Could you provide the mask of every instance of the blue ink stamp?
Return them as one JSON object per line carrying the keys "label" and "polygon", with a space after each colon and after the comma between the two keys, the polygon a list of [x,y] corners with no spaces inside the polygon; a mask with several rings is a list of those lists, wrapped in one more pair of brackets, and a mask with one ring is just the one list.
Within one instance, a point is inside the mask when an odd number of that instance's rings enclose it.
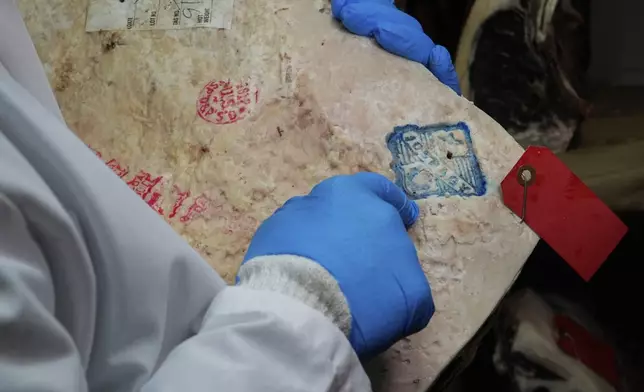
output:
{"label": "blue ink stamp", "polygon": [[474,151],[469,128],[463,121],[453,125],[436,125],[428,126],[408,125],[395,127],[392,133],[387,136],[387,146],[393,157],[392,167],[396,176],[396,182],[407,194],[411,199],[423,199],[433,196],[483,196],[486,192],[486,181],[483,175]]}

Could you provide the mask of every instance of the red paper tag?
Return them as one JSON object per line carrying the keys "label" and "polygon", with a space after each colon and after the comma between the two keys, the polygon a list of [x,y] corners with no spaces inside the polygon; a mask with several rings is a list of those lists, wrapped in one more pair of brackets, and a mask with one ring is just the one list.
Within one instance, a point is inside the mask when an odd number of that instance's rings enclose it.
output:
{"label": "red paper tag", "polygon": [[522,216],[524,188],[519,179],[519,168],[531,167],[536,175],[528,186],[525,213],[525,223],[555,250],[560,256],[566,260],[579,275],[587,281],[591,278],[626,233],[628,229],[611,210],[573,173],[548,148],[530,146],[522,156],[501,184],[504,204],[516,214]]}

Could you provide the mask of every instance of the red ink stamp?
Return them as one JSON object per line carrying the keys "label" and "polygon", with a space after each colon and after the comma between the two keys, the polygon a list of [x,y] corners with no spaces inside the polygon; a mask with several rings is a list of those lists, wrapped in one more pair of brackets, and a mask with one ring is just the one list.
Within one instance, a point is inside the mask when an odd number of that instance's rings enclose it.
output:
{"label": "red ink stamp", "polygon": [[[104,163],[118,176],[155,211],[160,215],[166,217],[165,210],[161,205],[165,202],[162,195],[164,187],[164,176],[155,176],[144,170],[140,170],[128,182],[125,177],[129,174],[129,169],[127,165],[123,165],[115,159],[111,159]],[[179,215],[179,221],[185,224],[200,216],[203,216],[206,212],[211,213],[220,214],[223,208],[221,204],[213,206],[213,201],[203,194],[196,197],[192,203],[188,206],[185,214],[181,215],[181,211],[186,201],[190,199],[191,193],[189,190],[183,191],[177,185],[171,184],[173,187],[171,194],[176,195],[176,199],[172,205],[169,213],[166,219],[171,219]],[[102,159],[102,153],[87,145],[98,157]]]}
{"label": "red ink stamp", "polygon": [[180,217],[180,222],[186,223],[201,215],[207,211],[212,201],[209,198],[202,194],[195,199],[191,206],[190,205],[186,214]]}
{"label": "red ink stamp", "polygon": [[177,199],[174,204],[173,203],[172,209],[168,217],[170,218],[174,218],[183,204],[186,199],[190,197],[190,191],[188,191],[182,192],[180,188],[176,185],[174,185],[173,188],[173,192],[178,194]]}
{"label": "red ink stamp", "polygon": [[163,177],[161,176],[154,178],[148,173],[142,170],[126,184],[137,193],[143,200],[159,214],[163,216],[164,210],[157,205],[161,203],[161,194],[158,192],[153,192],[154,188],[162,181]]}
{"label": "red ink stamp", "polygon": [[212,80],[202,90],[197,101],[197,113],[202,119],[215,124],[231,124],[243,119],[250,113],[252,105],[258,101],[259,93],[257,89],[251,94],[251,88],[248,82],[241,82],[234,84],[230,80],[226,81],[222,80],[218,81]]}
{"label": "red ink stamp", "polygon": [[121,178],[125,177],[128,173],[129,171],[127,167],[121,166],[121,164],[114,159],[110,159],[106,164],[109,168],[113,170],[115,174]]}
{"label": "red ink stamp", "polygon": [[145,199],[152,191],[155,186],[160,183],[163,177],[161,176],[154,178],[148,173],[142,170],[133,178],[126,183],[142,198]]}

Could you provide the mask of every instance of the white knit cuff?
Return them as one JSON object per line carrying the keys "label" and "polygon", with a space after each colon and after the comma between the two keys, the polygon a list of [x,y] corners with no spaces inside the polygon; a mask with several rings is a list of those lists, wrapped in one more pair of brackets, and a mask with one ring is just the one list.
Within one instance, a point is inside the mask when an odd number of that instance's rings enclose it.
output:
{"label": "white knit cuff", "polygon": [[238,271],[239,285],[246,288],[276,292],[293,298],[324,314],[330,320],[348,337],[350,332],[351,324],[351,315],[347,301],[337,282],[328,271],[317,263],[307,258],[291,255],[272,255],[255,257],[242,265]]}

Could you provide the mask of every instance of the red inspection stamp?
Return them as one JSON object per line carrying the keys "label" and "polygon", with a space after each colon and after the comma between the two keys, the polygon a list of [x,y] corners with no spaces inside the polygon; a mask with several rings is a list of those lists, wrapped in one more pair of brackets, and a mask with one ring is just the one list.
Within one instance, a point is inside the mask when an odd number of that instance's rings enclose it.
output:
{"label": "red inspection stamp", "polygon": [[258,101],[259,89],[252,92],[248,82],[239,82],[235,84],[229,80],[228,81],[220,80],[219,81],[213,80],[206,84],[202,90],[197,101],[197,113],[202,119],[215,124],[231,124],[243,119],[250,113],[252,105]]}

